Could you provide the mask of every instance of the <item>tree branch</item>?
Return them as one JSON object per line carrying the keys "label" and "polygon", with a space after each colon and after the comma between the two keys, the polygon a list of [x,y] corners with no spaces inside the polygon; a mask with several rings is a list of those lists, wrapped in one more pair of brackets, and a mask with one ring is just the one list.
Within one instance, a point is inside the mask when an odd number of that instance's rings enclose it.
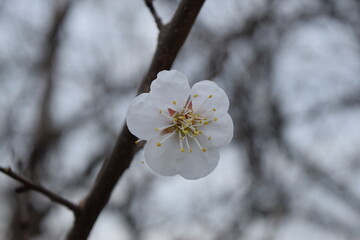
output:
{"label": "tree branch", "polygon": [[[7,168],[1,167],[0,166],[0,171],[2,172],[13,179],[19,182],[27,189],[35,191],[45,196],[51,200],[64,206],[71,210],[75,213],[79,211],[79,207],[75,204],[64,198],[59,195],[56,194],[44,187],[31,181],[31,180],[12,171],[12,169],[8,167]],[[24,191],[23,187],[19,192]]]}
{"label": "tree branch", "polygon": [[[76,214],[74,224],[67,237],[67,240],[86,240],[97,218],[107,203],[118,180],[129,166],[135,153],[135,142],[136,138],[131,134],[125,124],[119,136],[112,151],[105,161],[99,173],[91,190],[81,204],[81,211]],[[150,67],[139,88],[138,93],[146,92],[159,71],[170,69],[179,51],[186,39],[205,0],[182,0],[179,5],[173,17],[170,22],[162,27],[159,33],[158,42]]]}
{"label": "tree branch", "polygon": [[149,9],[154,18],[154,19],[159,30],[163,27],[163,24],[161,19],[158,15],[156,10],[153,5],[153,0],[144,0],[146,5]]}

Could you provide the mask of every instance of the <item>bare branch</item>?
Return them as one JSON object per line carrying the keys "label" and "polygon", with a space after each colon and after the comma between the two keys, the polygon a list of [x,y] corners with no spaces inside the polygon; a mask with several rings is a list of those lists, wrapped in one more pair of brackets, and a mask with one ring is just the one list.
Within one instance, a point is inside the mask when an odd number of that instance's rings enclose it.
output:
{"label": "bare branch", "polygon": [[[21,183],[27,189],[35,191],[40,193],[45,196],[51,200],[64,206],[71,210],[75,213],[79,211],[79,207],[75,204],[64,198],[56,194],[44,187],[31,181],[31,180],[12,171],[12,169],[8,167],[7,168],[1,167],[0,166],[0,171],[2,172],[13,179]],[[20,192],[24,191],[24,187],[16,191]]]}
{"label": "bare branch", "polygon": [[[87,196],[82,202],[81,206],[81,210],[75,217],[75,222],[67,237],[67,240],[86,240],[97,218],[107,203],[114,188],[118,180],[129,166],[134,155],[136,147],[135,142],[136,138],[131,134],[126,126],[124,126],[118,138],[112,151],[105,161],[101,169],[91,190]],[[179,51],[186,39],[205,1],[206,0],[182,0],[179,5],[173,17],[170,22],[162,27],[159,33],[158,44],[149,69],[142,82],[137,93],[148,92],[151,82],[155,79],[158,72],[170,69]]]}
{"label": "bare branch", "polygon": [[144,0],[146,5],[149,9],[154,18],[154,19],[159,30],[163,27],[163,24],[161,19],[158,15],[156,10],[153,5],[153,0]]}

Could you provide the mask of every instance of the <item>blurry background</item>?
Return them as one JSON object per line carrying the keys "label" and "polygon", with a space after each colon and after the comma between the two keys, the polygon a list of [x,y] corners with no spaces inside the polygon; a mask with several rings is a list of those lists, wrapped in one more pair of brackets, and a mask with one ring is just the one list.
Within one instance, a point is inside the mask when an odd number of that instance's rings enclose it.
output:
{"label": "blurry background", "polygon": [[[230,114],[234,118],[235,132],[232,143],[222,149],[219,165],[209,176],[194,182],[178,177],[162,177],[152,173],[142,161],[143,154],[140,150],[114,192],[110,202],[98,220],[91,234],[90,240],[160,240],[164,239],[183,240],[191,239],[212,240],[242,239],[249,240],[271,240],[324,239],[331,240],[360,239],[360,0],[207,0],[191,33],[173,67],[187,74],[193,84],[202,79],[212,79],[228,92],[231,103]],[[8,166],[76,202],[80,200],[89,189],[105,155],[111,147],[124,121],[125,111],[150,63],[156,44],[158,30],[152,16],[142,0],[61,0],[0,0],[0,166]],[[34,192],[19,194],[13,192],[18,183],[0,174],[0,239],[9,240],[37,239],[62,239],[72,224],[72,213]],[[162,19],[167,23],[177,6],[178,0],[156,0],[154,4]]]}

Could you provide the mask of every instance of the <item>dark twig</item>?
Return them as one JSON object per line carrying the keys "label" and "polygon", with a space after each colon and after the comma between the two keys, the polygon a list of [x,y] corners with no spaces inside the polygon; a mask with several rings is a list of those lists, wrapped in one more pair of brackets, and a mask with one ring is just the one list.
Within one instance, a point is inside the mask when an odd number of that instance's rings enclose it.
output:
{"label": "dark twig", "polygon": [[154,19],[159,30],[163,27],[163,24],[161,19],[158,15],[156,10],[153,5],[153,0],[144,0],[146,5],[149,9],[154,18]]}
{"label": "dark twig", "polygon": [[54,193],[42,186],[33,182],[29,179],[16,173],[12,171],[12,169],[8,167],[7,168],[1,167],[0,166],[0,171],[2,172],[13,179],[23,184],[23,186],[30,190],[32,190],[38,192],[47,197],[53,201],[62,205],[66,207],[76,213],[77,212],[79,211],[79,207],[75,204],[64,198]]}

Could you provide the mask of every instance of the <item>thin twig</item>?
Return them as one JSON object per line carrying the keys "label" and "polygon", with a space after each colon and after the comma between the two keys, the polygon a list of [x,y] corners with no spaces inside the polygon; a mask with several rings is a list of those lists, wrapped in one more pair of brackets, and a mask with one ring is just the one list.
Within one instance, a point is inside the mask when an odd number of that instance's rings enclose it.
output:
{"label": "thin twig", "polygon": [[66,207],[76,213],[79,211],[79,207],[75,204],[64,198],[56,194],[44,187],[31,181],[31,180],[12,171],[13,170],[9,167],[3,168],[5,167],[0,167],[0,171],[2,172],[13,179],[23,184],[23,186],[30,190],[32,190],[38,192],[47,197],[53,201],[62,205]]}
{"label": "thin twig", "polygon": [[156,10],[153,5],[153,0],[144,0],[146,5],[149,9],[154,18],[154,19],[159,30],[163,27],[163,24],[161,19],[158,15]]}

